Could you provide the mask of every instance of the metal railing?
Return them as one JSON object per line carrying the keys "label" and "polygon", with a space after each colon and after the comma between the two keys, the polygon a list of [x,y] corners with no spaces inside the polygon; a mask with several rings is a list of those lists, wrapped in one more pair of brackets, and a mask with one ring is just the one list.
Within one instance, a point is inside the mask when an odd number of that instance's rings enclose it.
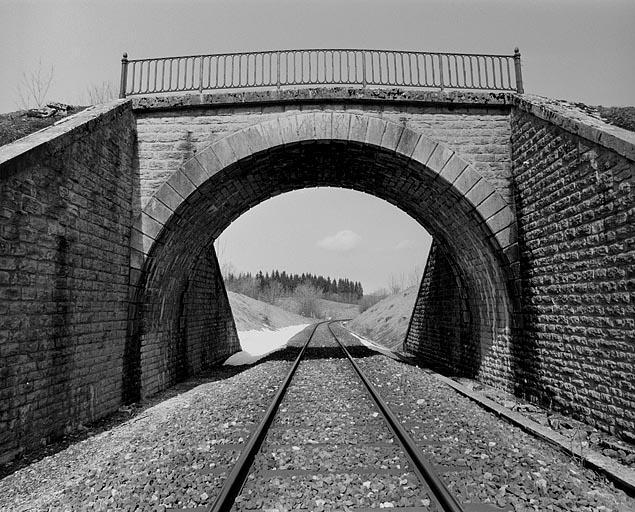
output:
{"label": "metal railing", "polygon": [[506,91],[523,92],[520,53],[517,47],[513,55],[494,55],[351,49],[319,49],[285,50],[169,57],[130,60],[123,54],[120,93],[121,98],[132,95],[232,89],[316,85],[342,85],[383,86]]}

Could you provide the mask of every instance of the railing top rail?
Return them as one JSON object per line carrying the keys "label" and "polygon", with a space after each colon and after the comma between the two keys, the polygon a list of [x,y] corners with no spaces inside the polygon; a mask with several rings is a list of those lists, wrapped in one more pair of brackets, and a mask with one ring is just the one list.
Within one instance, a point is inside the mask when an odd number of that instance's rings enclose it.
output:
{"label": "railing top rail", "polygon": [[129,59],[125,53],[122,60],[120,96],[196,91],[253,88],[317,85],[348,85],[406,87],[445,89],[490,90],[523,92],[520,58],[520,53],[516,47],[514,54],[463,53],[351,48],[307,48],[189,55],[135,59]]}
{"label": "railing top rail", "polygon": [[474,53],[438,52],[430,51],[408,50],[355,48],[303,48],[299,49],[286,49],[266,50],[218,53],[168,56],[162,57],[151,57],[135,59],[127,59],[128,63],[139,62],[146,62],[160,60],[180,59],[193,58],[247,55],[264,54],[313,52],[345,52],[388,53],[402,53],[449,56],[482,57],[509,58],[513,58],[515,54],[496,54]]}

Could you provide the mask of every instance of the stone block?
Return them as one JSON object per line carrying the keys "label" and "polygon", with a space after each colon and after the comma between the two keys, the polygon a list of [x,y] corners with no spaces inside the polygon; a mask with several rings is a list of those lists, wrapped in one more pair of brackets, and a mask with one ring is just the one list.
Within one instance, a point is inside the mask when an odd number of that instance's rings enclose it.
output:
{"label": "stone block", "polygon": [[514,221],[510,208],[504,208],[497,213],[492,216],[486,219],[486,223],[489,228],[493,233],[497,233],[508,227],[512,225]]}
{"label": "stone block", "polygon": [[332,112],[332,135],[333,139],[338,140],[348,140],[348,135],[350,128],[351,115],[343,112]]}
{"label": "stone block", "polygon": [[170,183],[166,183],[159,189],[153,197],[163,203],[168,208],[173,211],[176,211],[182,202],[184,198],[178,194],[169,184]]}
{"label": "stone block", "polygon": [[224,168],[229,166],[236,162],[237,158],[227,138],[227,137],[215,141],[212,145],[212,148],[216,156],[223,167]]}
{"label": "stone block", "polygon": [[249,143],[248,139],[243,131],[239,131],[227,137],[227,141],[229,144],[236,159],[240,160],[249,156],[253,153]]}
{"label": "stone block", "polygon": [[420,134],[410,129],[405,128],[403,132],[402,136],[396,149],[397,152],[409,158],[411,157],[416,146],[421,136]]}
{"label": "stone block", "polygon": [[199,161],[195,158],[189,160],[184,164],[180,170],[188,179],[195,187],[199,187],[208,180],[211,176],[207,168],[200,165]]}
{"label": "stone block", "polygon": [[168,183],[171,188],[180,196],[185,199],[195,191],[195,186],[186,176],[182,171],[178,171],[173,174]]}
{"label": "stone block", "polygon": [[387,125],[385,121],[380,118],[376,117],[369,117],[368,121],[368,125],[365,138],[365,143],[370,144],[376,146],[381,146],[382,138]]}
{"label": "stone block", "polygon": [[484,219],[488,219],[495,214],[501,210],[507,207],[507,205],[499,194],[492,194],[480,205],[478,209]]}
{"label": "stone block", "polygon": [[466,162],[456,154],[452,155],[443,168],[439,176],[443,181],[449,185],[453,184],[455,180],[469,168],[467,162]]}
{"label": "stone block", "polygon": [[428,162],[429,159],[436,147],[437,147],[438,143],[427,138],[422,136],[415,147],[411,157],[413,161],[414,160],[424,165]]}
{"label": "stone block", "polygon": [[332,112],[317,112],[314,114],[315,120],[315,138],[319,140],[330,140],[332,135]]}
{"label": "stone block", "polygon": [[143,212],[141,216],[141,222],[140,224],[142,233],[150,237],[155,240],[157,239],[163,227],[162,223],[158,222],[144,212]]}
{"label": "stone block", "polygon": [[297,116],[296,115],[297,130],[297,134],[298,140],[310,140],[315,139],[315,118],[313,114],[302,114]]}
{"label": "stone block", "polygon": [[466,197],[471,204],[475,207],[479,205],[493,193],[494,193],[494,189],[485,179],[481,179],[466,193]]}
{"label": "stone block", "polygon": [[368,116],[352,115],[350,119],[348,138],[348,141],[365,142],[369,119]]}
{"label": "stone block", "polygon": [[383,134],[381,145],[383,148],[391,151],[395,151],[399,143],[401,138],[404,131],[404,126],[392,123],[386,123],[386,127]]}
{"label": "stone block", "polygon": [[300,140],[298,123],[298,116],[282,116],[278,118],[279,128],[279,133],[282,140],[284,144],[290,144],[295,143]]}
{"label": "stone block", "polygon": [[462,195],[466,195],[479,181],[483,181],[480,175],[468,166],[463,171],[454,181],[453,184],[454,189]]}

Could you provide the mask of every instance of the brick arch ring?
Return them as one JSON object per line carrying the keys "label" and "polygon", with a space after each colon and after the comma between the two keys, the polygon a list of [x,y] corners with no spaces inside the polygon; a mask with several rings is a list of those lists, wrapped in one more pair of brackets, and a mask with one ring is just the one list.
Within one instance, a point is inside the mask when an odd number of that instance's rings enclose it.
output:
{"label": "brick arch ring", "polygon": [[514,247],[516,243],[515,217],[512,209],[488,181],[463,158],[446,146],[402,125],[377,117],[357,114],[334,112],[313,112],[283,116],[239,130],[214,142],[186,162],[161,186],[144,207],[133,228],[131,266],[135,269],[140,270],[156,239],[182,203],[205,182],[223,169],[243,159],[279,146],[314,140],[335,140],[369,144],[401,155],[426,167],[460,196],[469,201],[486,226],[497,249],[505,256],[507,265],[516,262]]}

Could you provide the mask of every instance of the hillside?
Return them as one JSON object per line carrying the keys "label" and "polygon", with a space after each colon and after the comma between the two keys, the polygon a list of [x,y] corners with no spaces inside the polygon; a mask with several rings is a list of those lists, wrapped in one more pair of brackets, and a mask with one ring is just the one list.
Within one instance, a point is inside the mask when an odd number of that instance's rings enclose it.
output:
{"label": "hillside", "polygon": [[359,315],[347,324],[347,328],[366,338],[393,350],[401,350],[407,331],[419,288],[414,286],[402,292],[387,297]]}
{"label": "hillside", "polygon": [[261,330],[277,330],[281,328],[296,325],[304,325],[312,323],[314,320],[306,318],[267,303],[233,292],[228,292],[228,297],[236,325],[238,331]]}

